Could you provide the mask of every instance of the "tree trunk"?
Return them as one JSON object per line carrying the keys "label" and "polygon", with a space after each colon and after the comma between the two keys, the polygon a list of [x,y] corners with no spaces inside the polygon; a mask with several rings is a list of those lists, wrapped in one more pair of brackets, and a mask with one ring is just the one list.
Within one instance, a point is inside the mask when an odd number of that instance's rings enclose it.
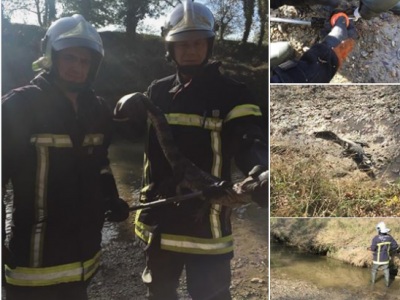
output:
{"label": "tree trunk", "polygon": [[47,0],[48,6],[48,25],[50,26],[52,22],[56,19],[56,0]]}
{"label": "tree trunk", "polygon": [[40,0],[35,0],[35,3],[37,15],[39,26],[43,28],[42,18],[41,14],[40,5]]}
{"label": "tree trunk", "polygon": [[126,17],[125,23],[126,27],[126,33],[128,38],[130,42],[134,41],[136,37],[136,32],[138,24],[140,20],[137,18],[137,14],[138,6],[137,8],[138,3],[134,2],[138,0],[128,0],[126,6],[127,4]]}
{"label": "tree trunk", "polygon": [[258,0],[258,9],[260,21],[260,33],[258,41],[258,47],[261,47],[266,31],[267,20],[268,8],[268,0]]}
{"label": "tree trunk", "polygon": [[245,26],[242,41],[243,44],[246,44],[250,33],[253,19],[254,9],[255,4],[255,0],[243,0],[243,7],[245,19]]}

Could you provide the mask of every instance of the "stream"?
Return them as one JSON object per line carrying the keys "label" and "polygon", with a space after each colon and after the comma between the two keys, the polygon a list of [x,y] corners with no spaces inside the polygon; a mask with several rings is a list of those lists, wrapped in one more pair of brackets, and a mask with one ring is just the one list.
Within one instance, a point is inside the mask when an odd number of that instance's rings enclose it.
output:
{"label": "stream", "polygon": [[271,282],[275,278],[283,277],[293,281],[298,280],[315,285],[320,289],[324,289],[351,295],[359,295],[361,299],[365,299],[358,293],[366,293],[375,295],[377,299],[385,299],[380,297],[386,296],[397,297],[394,299],[400,299],[400,278],[398,277],[392,282],[389,289],[384,286],[383,272],[379,271],[376,282],[374,286],[370,286],[370,269],[355,267],[337,260],[323,256],[313,254],[300,250],[296,247],[287,246],[281,243],[271,242],[270,247],[271,250],[270,255]]}

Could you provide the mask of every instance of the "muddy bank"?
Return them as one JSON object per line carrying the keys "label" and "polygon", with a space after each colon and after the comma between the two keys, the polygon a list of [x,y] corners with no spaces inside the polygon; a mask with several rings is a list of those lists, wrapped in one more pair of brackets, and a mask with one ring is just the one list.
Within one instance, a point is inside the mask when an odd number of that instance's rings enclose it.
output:
{"label": "muddy bank", "polygon": [[327,161],[331,161],[331,168],[340,172],[354,173],[357,168],[352,160],[344,158],[340,159],[340,152],[344,150],[334,143],[314,138],[313,132],[318,131],[329,130],[342,137],[355,141],[361,141],[368,144],[364,151],[372,156],[375,171],[377,175],[397,180],[400,175],[400,123],[400,86],[292,86],[282,89],[272,85],[271,90],[271,139],[277,143],[287,141],[291,146],[306,149],[310,148],[321,149],[325,154]]}
{"label": "muddy bank", "polygon": [[[400,56],[400,17],[389,12],[381,15],[370,20],[361,20],[356,23],[359,37],[356,41],[354,48],[347,60],[332,80],[331,83],[396,83],[400,82],[400,66],[399,62]],[[321,29],[312,28],[308,26],[303,26],[271,22],[270,33],[271,42],[278,41],[289,41],[296,52],[296,58],[298,58],[314,44],[321,42],[326,33],[321,32]],[[276,17],[309,20],[313,17],[329,18],[331,11],[328,7],[318,6],[314,6],[310,8],[295,8],[292,6],[284,6],[275,10],[271,10],[271,17]],[[339,10],[352,12],[354,7],[358,5],[359,1],[352,0],[350,1],[343,1]]]}

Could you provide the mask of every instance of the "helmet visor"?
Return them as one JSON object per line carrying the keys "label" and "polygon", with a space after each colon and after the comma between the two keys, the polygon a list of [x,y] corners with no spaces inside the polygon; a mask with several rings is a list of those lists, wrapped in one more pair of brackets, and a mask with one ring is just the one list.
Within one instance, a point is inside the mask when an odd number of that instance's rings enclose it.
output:
{"label": "helmet visor", "polygon": [[90,40],[83,38],[76,37],[72,37],[70,38],[66,38],[58,40],[53,43],[53,48],[55,51],[59,51],[65,49],[75,47],[85,47],[95,51],[104,56],[104,51],[102,45],[92,40]]}
{"label": "helmet visor", "polygon": [[215,33],[211,31],[199,30],[189,30],[191,31],[187,31],[177,32],[173,34],[169,34],[166,38],[167,43],[168,42],[173,42],[188,41],[201,39],[206,38],[214,37]]}

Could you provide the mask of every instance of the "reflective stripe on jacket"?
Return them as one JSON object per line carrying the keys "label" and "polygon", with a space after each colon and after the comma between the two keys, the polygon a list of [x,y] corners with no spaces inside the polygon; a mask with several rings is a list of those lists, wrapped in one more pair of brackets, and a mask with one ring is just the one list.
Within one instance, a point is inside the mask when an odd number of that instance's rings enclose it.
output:
{"label": "reflective stripe on jacket", "polygon": [[[220,74],[217,65],[208,65],[203,74],[194,78],[189,84],[183,85],[175,75],[153,82],[148,91],[148,96],[165,114],[176,142],[181,152],[196,165],[208,173],[225,180],[230,180],[230,163],[233,157],[244,167],[242,171],[246,174],[253,166],[246,162],[247,151],[251,149],[266,158],[258,164],[268,163],[268,146],[253,150],[254,140],[265,140],[259,130],[262,119],[260,110],[246,86],[230,79]],[[231,209],[221,205],[210,205],[199,199],[194,199],[146,211],[139,211],[136,216],[136,235],[146,244],[151,244],[154,240],[158,241],[161,249],[177,252],[210,255],[232,255],[233,243],[230,220]],[[141,192],[141,201],[150,201],[157,197],[170,197],[175,195],[175,185],[171,168],[165,158],[152,127],[148,131],[144,168],[144,185]],[[249,140],[243,141],[244,135]]]}
{"label": "reflective stripe on jacket", "polygon": [[49,285],[66,282],[87,280],[97,270],[101,239],[101,232],[104,221],[105,195],[118,192],[105,189],[103,182],[104,174],[110,174],[107,150],[110,143],[112,128],[112,116],[104,100],[96,97],[92,91],[83,92],[78,99],[78,113],[74,111],[70,101],[50,83],[47,74],[36,78],[32,84],[12,91],[3,97],[2,112],[2,134],[3,188],[10,179],[14,193],[13,203],[12,232],[9,247],[18,268],[13,269],[7,268],[6,279],[9,284],[26,286]]}
{"label": "reflective stripe on jacket", "polygon": [[399,247],[397,243],[391,235],[387,234],[381,234],[376,236],[375,236],[372,241],[371,249],[374,253],[373,254],[373,263],[376,264],[380,265],[385,264],[389,264],[390,260],[390,252],[392,252],[396,251]]}

